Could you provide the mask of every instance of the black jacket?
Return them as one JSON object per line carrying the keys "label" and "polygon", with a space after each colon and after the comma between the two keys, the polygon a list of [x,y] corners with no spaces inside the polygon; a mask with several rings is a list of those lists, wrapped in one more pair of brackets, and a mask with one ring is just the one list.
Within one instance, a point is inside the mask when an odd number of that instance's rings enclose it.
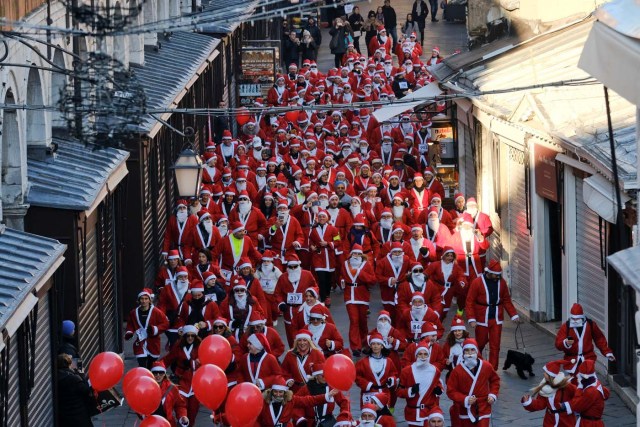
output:
{"label": "black jacket", "polygon": [[73,337],[69,337],[63,336],[62,342],[58,349],[58,354],[67,354],[73,358],[71,359],[81,359],[76,345],[75,344],[75,340]]}
{"label": "black jacket", "polygon": [[412,14],[413,20],[419,23],[424,25],[426,19],[428,15],[428,10],[427,5],[423,0],[419,0],[421,4],[421,12],[419,15],[417,12],[417,3],[418,2],[414,1],[411,14]]}
{"label": "black jacket", "polygon": [[87,382],[79,375],[69,369],[60,369],[57,371],[58,377],[57,383],[58,391],[58,407],[57,415],[60,426],[87,427],[94,427],[89,414],[89,406],[94,402],[90,395],[91,390]]}
{"label": "black jacket", "polygon": [[315,41],[318,48],[321,44],[322,40],[322,36],[320,28],[315,23],[313,26],[307,25],[305,29],[309,32],[311,36]]}
{"label": "black jacket", "polygon": [[[332,37],[332,42],[330,45],[331,53],[338,54],[345,53],[347,49],[346,33],[346,28],[343,26],[339,28],[334,27],[330,29],[330,34]],[[337,40],[335,46],[333,46],[333,39]]]}
{"label": "black jacket", "polygon": [[283,49],[282,56],[286,61],[287,68],[291,60],[297,63],[300,50],[299,45],[294,42],[290,38],[283,40]]}
{"label": "black jacket", "polygon": [[384,17],[384,25],[386,29],[398,27],[397,26],[397,22],[396,13],[392,6],[383,6],[382,9]]}

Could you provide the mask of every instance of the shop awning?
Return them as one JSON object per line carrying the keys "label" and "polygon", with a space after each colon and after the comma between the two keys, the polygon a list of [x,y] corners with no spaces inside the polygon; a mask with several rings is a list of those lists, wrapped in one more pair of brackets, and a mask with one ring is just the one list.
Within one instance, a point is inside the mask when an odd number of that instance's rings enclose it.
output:
{"label": "shop awning", "polygon": [[380,122],[386,121],[407,111],[428,102],[434,102],[434,98],[442,93],[437,83],[429,83],[429,84],[406,96],[396,103],[392,103],[384,106],[373,113],[373,116]]}
{"label": "shop awning", "polygon": [[608,262],[620,275],[626,284],[633,287],[636,291],[640,291],[640,270],[637,265],[640,265],[640,246],[635,246],[619,251],[607,257]]}
{"label": "shop awning", "polygon": [[[6,330],[11,337],[23,322],[39,299],[34,295],[50,278],[64,260],[63,254],[67,246],[55,240],[7,228],[0,224],[0,332]],[[0,351],[4,341],[0,340]]]}
{"label": "shop awning", "polygon": [[581,55],[578,67],[584,70],[633,104],[640,106],[640,81],[637,77],[637,73],[640,68],[640,5],[637,0],[615,0],[601,6],[594,14],[598,21],[594,23]]}
{"label": "shop awning", "polygon": [[[614,225],[617,221],[617,204],[614,185],[606,179],[600,175],[593,175],[583,180],[583,198],[586,205],[592,210],[605,220]],[[621,194],[623,206],[630,199],[623,193]]]}
{"label": "shop awning", "polygon": [[57,138],[53,141],[58,144],[58,149],[55,157],[50,157],[45,160],[40,160],[28,157],[27,166],[28,180],[30,185],[27,200],[29,204],[36,206],[83,211],[89,215],[102,201],[110,192],[114,191],[117,186],[128,173],[126,162],[130,155],[127,151],[110,148],[96,150],[77,141]]}

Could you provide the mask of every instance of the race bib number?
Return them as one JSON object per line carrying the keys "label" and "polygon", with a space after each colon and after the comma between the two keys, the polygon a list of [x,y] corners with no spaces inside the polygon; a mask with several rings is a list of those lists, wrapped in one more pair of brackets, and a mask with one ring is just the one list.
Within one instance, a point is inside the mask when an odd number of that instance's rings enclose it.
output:
{"label": "race bib number", "polygon": [[374,397],[375,393],[364,393],[362,397],[363,404],[368,404],[373,403],[373,395]]}
{"label": "race bib number", "polygon": [[399,88],[402,89],[407,89],[408,87],[408,83],[406,82],[399,82]]}
{"label": "race bib number", "polygon": [[228,270],[222,269],[221,268],[221,273],[222,275],[228,283],[230,281],[232,274],[232,272]]}
{"label": "race bib number", "polygon": [[428,144],[424,143],[422,143],[418,145],[419,152],[424,154],[428,152]]}
{"label": "race bib number", "polygon": [[411,321],[410,327],[411,329],[411,333],[413,334],[417,334],[421,333],[422,326],[423,322],[419,321]]}
{"label": "race bib number", "polygon": [[288,293],[287,296],[287,304],[294,305],[298,305],[302,304],[302,293]]}

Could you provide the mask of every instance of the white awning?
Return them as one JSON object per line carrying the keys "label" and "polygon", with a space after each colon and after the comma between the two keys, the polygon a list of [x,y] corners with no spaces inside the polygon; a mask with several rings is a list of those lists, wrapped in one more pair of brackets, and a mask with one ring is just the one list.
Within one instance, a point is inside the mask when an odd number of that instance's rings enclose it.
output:
{"label": "white awning", "polygon": [[635,246],[617,252],[607,257],[608,262],[620,275],[626,284],[633,287],[636,291],[640,291],[640,269],[638,269],[638,265],[640,265],[640,246]]}
{"label": "white awning", "polygon": [[[583,180],[583,195],[584,203],[601,217],[610,223],[615,224],[617,216],[617,204],[614,185],[600,175],[593,175]],[[622,204],[624,205],[630,198],[621,192]]]}
{"label": "white awning", "polygon": [[427,102],[433,102],[433,98],[443,93],[441,91],[437,83],[432,82],[412,93],[407,95],[396,103],[386,105],[374,112],[373,115],[379,123],[390,119],[418,106]]}
{"label": "white awning", "polygon": [[640,16],[640,3],[634,0],[614,0],[602,6],[594,13],[599,22],[594,23],[581,55],[578,67],[584,70],[634,105],[640,105],[640,81],[637,77],[637,73],[640,68]]}

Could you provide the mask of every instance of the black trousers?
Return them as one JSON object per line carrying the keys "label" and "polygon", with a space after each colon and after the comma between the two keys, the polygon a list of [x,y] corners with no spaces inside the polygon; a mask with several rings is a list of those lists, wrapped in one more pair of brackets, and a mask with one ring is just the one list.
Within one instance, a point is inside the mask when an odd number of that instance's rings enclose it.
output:
{"label": "black trousers", "polygon": [[344,55],[344,53],[338,53],[334,54],[334,66],[339,69],[342,67],[342,59]]}
{"label": "black trousers", "polygon": [[437,13],[438,9],[438,1],[436,0],[429,0],[429,2],[431,10],[431,19],[433,22],[436,18]]}
{"label": "black trousers", "polygon": [[322,271],[315,271],[318,277],[318,281],[320,293],[320,301],[324,302],[326,298],[330,296],[330,293],[333,282],[334,272]]}

